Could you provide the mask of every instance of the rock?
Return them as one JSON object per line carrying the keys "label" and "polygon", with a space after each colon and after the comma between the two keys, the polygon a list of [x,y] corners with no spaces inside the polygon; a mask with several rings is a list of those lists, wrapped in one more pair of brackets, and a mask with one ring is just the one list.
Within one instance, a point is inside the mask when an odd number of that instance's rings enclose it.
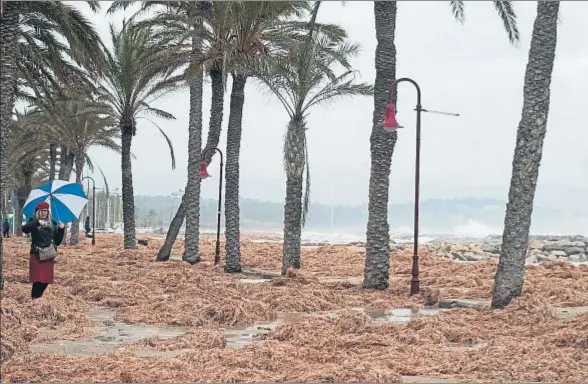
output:
{"label": "rock", "polygon": [[494,256],[491,254],[481,253],[467,252],[463,255],[470,261],[484,261],[489,260],[491,256]]}
{"label": "rock", "polygon": [[565,252],[568,256],[573,255],[580,254],[584,252],[584,248],[578,247],[569,247],[564,250]]}
{"label": "rock", "polygon": [[545,254],[539,249],[532,249],[528,251],[528,256],[533,256],[537,257]]}
{"label": "rock", "polygon": [[498,245],[484,244],[479,248],[484,252],[490,253],[493,254],[500,254],[500,246]]}
{"label": "rock", "polygon": [[542,249],[545,244],[543,241],[539,240],[531,240],[529,243],[529,249]]}
{"label": "rock", "polygon": [[[554,250],[550,252],[548,258],[551,260],[556,260],[560,257],[566,257],[567,255],[567,253],[565,251],[561,250]],[[553,257],[554,255],[555,259],[551,258],[552,255]]]}
{"label": "rock", "polygon": [[450,254],[452,259],[460,261],[470,261],[463,255],[457,252],[451,252]]}
{"label": "rock", "polygon": [[588,260],[588,256],[585,254],[576,254],[569,256],[568,261],[571,262],[579,263],[582,262],[587,262]]}
{"label": "rock", "polygon": [[549,258],[550,255],[543,254],[539,254],[535,257],[537,257],[539,263],[540,263],[552,260],[557,260],[557,257],[551,258]]}
{"label": "rock", "polygon": [[451,247],[452,251],[459,252],[466,252],[470,250],[470,248],[466,245],[460,244],[456,244]]}
{"label": "rock", "polygon": [[539,263],[537,256],[533,254],[526,258],[525,264],[527,265],[531,265]]}
{"label": "rock", "polygon": [[403,245],[399,245],[395,244],[389,246],[390,252],[396,252],[404,250],[404,246]]}
{"label": "rock", "polygon": [[586,247],[585,243],[581,241],[577,241],[561,240],[562,241],[553,242],[549,244],[544,245],[542,249],[545,251],[564,251],[571,248],[578,248],[582,249]]}
{"label": "rock", "polygon": [[577,241],[580,242],[588,243],[588,238],[584,236],[580,235],[570,236],[570,241],[575,242]]}

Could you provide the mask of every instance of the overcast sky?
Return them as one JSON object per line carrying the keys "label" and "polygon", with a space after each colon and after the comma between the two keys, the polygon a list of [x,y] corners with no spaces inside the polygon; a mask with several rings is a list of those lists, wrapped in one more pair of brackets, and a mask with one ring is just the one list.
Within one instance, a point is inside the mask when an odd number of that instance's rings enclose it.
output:
{"label": "overcast sky", "polygon": [[[466,23],[462,26],[453,19],[448,2],[415,2],[403,1],[399,3],[396,29],[397,77],[412,77],[421,85],[424,108],[460,113],[461,117],[423,114],[422,167],[422,198],[481,197],[507,198],[516,133],[521,113],[524,74],[537,2],[515,2],[522,38],[519,47],[512,47],[490,1],[466,2]],[[588,22],[588,2],[563,2],[561,6],[556,59],[551,90],[551,105],[539,181],[538,201],[542,203],[588,205],[588,114]],[[370,157],[369,148],[373,103],[370,97],[341,100],[310,112],[308,138],[312,178],[312,200],[318,202],[341,204],[362,204],[367,201]],[[279,103],[251,80],[246,89],[240,163],[241,196],[282,202],[285,194],[282,148],[287,115]],[[167,195],[185,187],[187,159],[188,91],[161,100],[156,105],[174,114],[178,120],[158,122],[171,138],[176,151],[177,169],[172,171],[166,143],[156,129],[147,122],[141,122],[132,149],[137,158],[133,162],[134,194]],[[344,5],[337,1],[324,3],[319,15],[320,22],[338,23],[348,31],[350,39],[362,45],[362,54],[352,61],[364,81],[373,82],[375,77],[374,58],[376,44],[372,2],[348,2]],[[390,197],[392,202],[411,201],[413,192],[415,122],[415,92],[408,84],[399,89],[399,119],[406,128],[400,131],[392,166]],[[120,157],[103,150],[91,150],[91,156],[107,175],[112,188],[120,187]],[[108,39],[108,21],[120,22],[122,16],[110,18],[104,14],[110,2],[104,2],[102,15],[93,15],[82,5],[104,38]],[[203,141],[206,140],[210,103],[210,86],[207,82],[204,93]],[[216,179],[208,179],[203,184],[203,198],[216,198]],[[229,102],[227,92],[220,148],[224,151]],[[216,160],[209,170],[213,176],[219,175]]]}

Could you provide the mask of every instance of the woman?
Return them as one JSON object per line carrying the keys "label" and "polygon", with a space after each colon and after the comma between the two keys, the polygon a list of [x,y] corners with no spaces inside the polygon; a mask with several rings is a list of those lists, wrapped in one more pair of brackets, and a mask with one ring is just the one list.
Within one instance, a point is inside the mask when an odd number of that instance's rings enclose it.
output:
{"label": "woman", "polygon": [[9,238],[10,226],[8,219],[5,219],[2,226],[3,237],[5,238]]}
{"label": "woman", "polygon": [[31,298],[34,300],[41,297],[48,285],[53,283],[54,273],[54,259],[41,260],[39,254],[49,247],[56,247],[61,244],[65,231],[65,225],[61,222],[58,224],[52,220],[49,210],[50,206],[45,202],[41,202],[36,206],[34,217],[26,224],[22,228],[23,233],[27,234],[31,233],[31,247],[29,265],[29,280],[32,284]]}

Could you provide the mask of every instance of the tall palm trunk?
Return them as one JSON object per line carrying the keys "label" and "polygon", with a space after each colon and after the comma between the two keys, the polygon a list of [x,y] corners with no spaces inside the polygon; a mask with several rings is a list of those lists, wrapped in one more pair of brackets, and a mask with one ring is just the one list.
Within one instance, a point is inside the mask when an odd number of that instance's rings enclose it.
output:
{"label": "tall palm trunk", "polygon": [[133,134],[133,128],[131,124],[127,123],[121,123],[121,154],[122,192],[123,214],[124,245],[124,249],[134,249],[138,246],[136,244],[135,221],[135,215],[134,196],[132,174],[131,151],[131,146]]}
{"label": "tall palm trunk", "polygon": [[[193,79],[190,85],[190,102],[189,125],[188,152],[188,178],[186,187],[185,196],[182,200],[186,207],[185,257],[185,261],[191,264],[194,264],[200,261],[199,253],[200,193],[200,184],[201,180],[198,175],[201,156],[202,136],[202,106],[203,84],[203,70],[199,68],[195,79]],[[192,50],[190,60],[192,66],[198,65],[202,54],[202,46],[203,40],[199,31],[202,26],[200,23],[194,30],[192,41]]]}
{"label": "tall palm trunk", "polygon": [[13,224],[15,232],[15,235],[19,237],[22,236],[22,223],[23,209],[27,199],[30,193],[32,188],[32,184],[33,170],[29,169],[31,168],[25,164],[21,166],[21,174],[22,184],[18,187],[16,192],[17,202],[15,211],[15,215],[13,218]]}
{"label": "tall palm trunk", "polygon": [[521,120],[517,132],[517,137],[513,161],[508,203],[506,211],[500,257],[495,279],[492,302],[492,307],[499,308],[508,305],[513,297],[520,296],[523,288],[524,270],[533,205],[542,154],[543,143],[546,131],[550,100],[550,86],[555,57],[559,2],[539,1],[534,25],[524,83],[524,101]]}
{"label": "tall palm trunk", "polygon": [[49,155],[50,153],[49,162],[49,181],[51,181],[55,180],[56,173],[57,157],[57,151],[56,144],[52,143],[51,143],[49,147]]}
{"label": "tall palm trunk", "polygon": [[237,273],[241,271],[240,252],[240,219],[239,196],[239,162],[243,111],[245,96],[244,91],[247,78],[244,76],[233,74],[233,80],[231,93],[230,108],[227,135],[226,160],[225,187],[225,235],[226,241],[225,245],[226,259],[225,271],[231,273]]}
{"label": "tall palm trunk", "polygon": [[23,235],[22,228],[23,207],[26,202],[28,195],[24,186],[22,186],[17,188],[16,193],[16,197],[17,201],[16,202],[15,211],[13,219],[13,224],[14,232],[16,237],[20,237]]}
{"label": "tall palm trunk", "polygon": [[[84,164],[85,163],[83,154],[78,154],[75,159],[75,167],[76,183],[81,184],[82,177]],[[79,242],[79,228],[80,220],[78,216],[78,219],[73,222],[71,226],[70,239],[70,245],[77,245]]]}
{"label": "tall palm trunk", "polygon": [[284,164],[287,176],[286,189],[286,194],[284,210],[283,256],[281,273],[284,275],[289,267],[299,269],[301,265],[300,259],[301,245],[302,211],[303,175],[305,164],[305,125],[302,117],[295,117],[289,122],[284,148]]}
{"label": "tall palm trunk", "polygon": [[[16,37],[18,25],[18,14],[15,7],[18,5],[14,2],[5,2],[3,12],[0,18],[0,196],[3,196],[7,183],[7,172],[8,130],[12,120],[12,111],[14,106],[15,94],[14,92],[17,79],[16,56]],[[0,290],[3,289],[3,250],[2,239],[0,236]],[[4,200],[0,198],[0,209],[4,204]]]}
{"label": "tall palm trunk", "polygon": [[375,24],[377,43],[375,58],[376,77],[374,87],[374,107],[372,125],[372,132],[370,138],[371,164],[369,187],[369,196],[365,267],[363,284],[363,288],[384,289],[388,288],[389,268],[389,235],[388,212],[389,179],[392,156],[397,137],[396,133],[387,133],[382,129],[382,125],[388,94],[388,90],[396,76],[396,51],[394,42],[397,2],[374,1]]}
{"label": "tall palm trunk", "polygon": [[[222,126],[224,107],[224,93],[223,74],[222,70],[216,69],[210,70],[211,84],[211,89],[212,93],[209,126],[207,141],[203,154],[208,149],[217,147],[220,137]],[[210,163],[215,152],[209,151],[204,159],[208,163]]]}
{"label": "tall palm trunk", "polygon": [[[217,147],[219,140],[222,126],[224,103],[223,73],[218,70],[212,70],[210,74],[212,91],[211,102],[211,110],[207,143],[205,149]],[[185,194],[171,223],[167,233],[165,242],[158,252],[156,261],[165,261],[170,258],[171,252],[185,218],[186,214]],[[211,160],[214,152],[210,151],[204,160],[209,164]]]}
{"label": "tall palm trunk", "polygon": [[59,180],[69,181],[74,165],[75,156],[71,150],[65,146],[62,146],[60,151],[59,166],[59,175],[58,173]]}

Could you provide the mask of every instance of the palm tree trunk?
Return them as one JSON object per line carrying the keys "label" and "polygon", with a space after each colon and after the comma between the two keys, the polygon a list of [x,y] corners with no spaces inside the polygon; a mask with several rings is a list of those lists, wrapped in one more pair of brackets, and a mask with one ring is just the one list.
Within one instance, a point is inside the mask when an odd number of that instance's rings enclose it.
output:
{"label": "palm tree trunk", "polygon": [[492,302],[492,308],[500,308],[509,304],[512,298],[522,295],[525,262],[534,198],[538,177],[544,139],[546,131],[550,100],[550,86],[555,57],[559,3],[539,1],[534,25],[524,83],[524,101],[521,120],[517,132],[517,137],[513,161],[508,203],[506,211],[501,250],[498,267],[496,271]]}
{"label": "palm tree trunk", "polygon": [[286,187],[286,194],[284,210],[283,256],[281,272],[282,275],[286,274],[288,268],[294,268],[299,269],[301,265],[300,257],[301,249],[302,207],[303,177],[305,162],[305,126],[302,118],[294,118],[289,122],[284,148],[284,161],[287,178]]}
{"label": "palm tree trunk", "polygon": [[167,232],[165,241],[161,248],[160,248],[156,257],[156,261],[166,261],[170,258],[172,249],[178,234],[184,221],[186,213],[186,204],[184,203],[185,193],[178,208],[178,209],[171,222]]}
{"label": "palm tree trunk", "polygon": [[75,157],[73,153],[72,153],[68,147],[62,146],[60,152],[60,159],[59,174],[58,176],[60,180],[69,181],[71,174],[73,170]]}
{"label": "palm tree trunk", "polygon": [[55,144],[51,143],[49,147],[50,157],[49,162],[50,160],[49,176],[49,180],[50,182],[54,180],[55,180],[56,171],[57,157],[57,149]]}
{"label": "palm tree trunk", "polygon": [[[185,253],[184,260],[191,264],[194,264],[200,261],[199,251],[200,197],[200,189],[199,166],[201,158],[202,134],[202,106],[203,84],[202,69],[199,69],[196,78],[191,81],[190,88],[190,102],[189,125],[188,152],[188,178],[185,193],[185,198],[182,199],[186,207]],[[199,31],[202,25],[200,24],[194,28],[192,40],[192,50],[190,60],[192,66],[197,66],[202,54],[202,46],[203,40]]]}
{"label": "palm tree trunk", "polygon": [[[18,5],[13,2],[5,2],[3,12],[0,18],[0,124],[0,196],[6,190],[7,180],[7,172],[8,130],[12,120],[12,112],[14,105],[15,96],[14,91],[17,79],[16,56],[16,36],[18,25],[18,14],[15,7]],[[3,250],[2,239],[0,236],[0,290],[3,290]],[[0,199],[0,209],[4,204],[4,200]]]}
{"label": "palm tree trunk", "polygon": [[[75,159],[75,165],[76,183],[81,184],[82,175],[84,164],[84,158],[83,154],[78,154]],[[70,245],[75,245],[79,244],[79,226],[80,222],[79,218],[73,222],[71,226],[70,237]]]}
{"label": "palm tree trunk", "polygon": [[368,220],[366,236],[366,253],[363,288],[384,289],[388,288],[389,268],[389,240],[388,207],[389,179],[392,155],[396,141],[396,133],[386,133],[382,128],[389,87],[395,79],[396,51],[394,41],[395,37],[396,7],[396,2],[374,1],[374,8],[377,45],[375,58],[376,76],[374,88],[374,104],[372,132],[370,138],[371,164],[369,188]]}
{"label": "palm tree trunk", "polygon": [[27,199],[31,191],[32,187],[32,183],[33,171],[29,169],[31,168],[26,166],[22,166],[21,171],[22,184],[17,188],[17,204],[13,221],[14,228],[15,232],[15,236],[19,237],[23,235],[22,230],[22,223],[23,209]]}
{"label": "palm tree trunk", "polygon": [[131,151],[131,146],[133,134],[133,129],[131,124],[121,124],[121,153],[122,157],[121,162],[122,184],[123,219],[124,241],[124,249],[136,249],[135,216],[134,196],[132,174]]}
{"label": "palm tree trunk", "polygon": [[13,218],[13,224],[14,232],[16,237],[20,237],[23,235],[22,228],[23,222],[22,224],[23,208],[25,203],[28,195],[24,187],[18,187],[16,193],[16,198],[17,198],[14,217]]}
{"label": "palm tree trunk", "polygon": [[[207,142],[205,149],[217,147],[219,140],[222,126],[224,103],[223,73],[217,69],[210,72],[212,92],[211,101],[211,109]],[[183,196],[181,202],[168,230],[165,242],[157,254],[156,261],[165,261],[169,260],[173,246],[186,216],[186,204]],[[214,152],[210,151],[204,160],[209,164],[211,160]]]}
{"label": "palm tree trunk", "polygon": [[227,137],[225,177],[225,241],[226,260],[225,271],[231,273],[237,273],[241,271],[240,252],[240,220],[239,197],[239,165],[240,147],[242,127],[242,119],[244,103],[244,91],[247,78],[243,76],[234,74],[231,95]]}
{"label": "palm tree trunk", "polygon": [[[211,84],[211,89],[212,93],[209,126],[207,142],[203,153],[210,148],[214,148],[218,146],[219,141],[222,128],[223,115],[224,109],[224,93],[223,74],[222,70],[216,69],[210,70]],[[215,153],[213,151],[209,151],[204,160],[209,164]]]}

